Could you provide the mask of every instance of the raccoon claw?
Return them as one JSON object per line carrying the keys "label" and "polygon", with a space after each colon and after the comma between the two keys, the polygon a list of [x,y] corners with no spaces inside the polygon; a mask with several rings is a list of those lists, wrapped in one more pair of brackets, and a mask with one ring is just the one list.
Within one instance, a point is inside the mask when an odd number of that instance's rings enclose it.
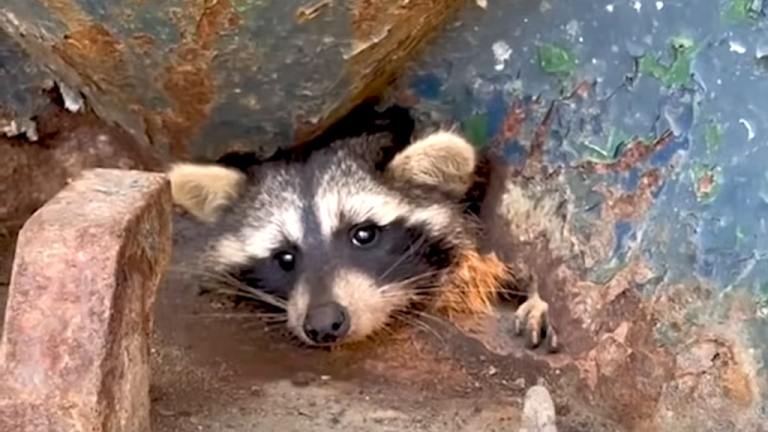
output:
{"label": "raccoon claw", "polygon": [[543,301],[538,295],[532,296],[519,307],[515,313],[514,327],[516,336],[521,336],[526,329],[527,331],[526,339],[530,348],[537,348],[542,342],[541,338],[543,333],[545,347],[551,352],[557,351],[559,347],[559,343],[556,330],[553,325],[549,316],[548,303]]}

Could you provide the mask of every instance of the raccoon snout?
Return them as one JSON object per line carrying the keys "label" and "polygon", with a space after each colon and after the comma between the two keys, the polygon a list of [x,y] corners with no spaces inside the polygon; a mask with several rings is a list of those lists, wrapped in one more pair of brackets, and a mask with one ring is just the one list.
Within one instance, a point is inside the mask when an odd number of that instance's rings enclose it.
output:
{"label": "raccoon snout", "polygon": [[347,309],[341,305],[335,302],[330,302],[312,308],[308,311],[304,320],[303,330],[308,339],[313,342],[319,344],[330,344],[338,341],[348,334],[350,327],[350,318]]}

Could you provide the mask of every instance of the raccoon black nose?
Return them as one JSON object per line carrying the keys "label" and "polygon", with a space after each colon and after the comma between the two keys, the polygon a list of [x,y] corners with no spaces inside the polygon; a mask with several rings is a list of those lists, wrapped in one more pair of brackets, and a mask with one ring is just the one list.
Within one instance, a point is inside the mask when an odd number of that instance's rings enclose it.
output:
{"label": "raccoon black nose", "polygon": [[309,310],[305,318],[303,326],[304,333],[312,342],[320,344],[327,344],[335,342],[344,337],[350,329],[350,322],[347,310],[342,305],[332,302],[317,306]]}

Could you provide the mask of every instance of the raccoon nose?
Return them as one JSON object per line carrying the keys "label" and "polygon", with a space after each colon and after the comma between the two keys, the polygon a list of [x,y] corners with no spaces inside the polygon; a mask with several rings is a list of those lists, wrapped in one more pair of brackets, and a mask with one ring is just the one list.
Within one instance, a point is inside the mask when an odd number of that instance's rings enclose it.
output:
{"label": "raccoon nose", "polygon": [[335,302],[329,302],[315,307],[308,311],[304,321],[303,328],[305,334],[312,342],[320,344],[327,344],[335,342],[344,337],[349,330],[350,322],[347,310],[341,305]]}

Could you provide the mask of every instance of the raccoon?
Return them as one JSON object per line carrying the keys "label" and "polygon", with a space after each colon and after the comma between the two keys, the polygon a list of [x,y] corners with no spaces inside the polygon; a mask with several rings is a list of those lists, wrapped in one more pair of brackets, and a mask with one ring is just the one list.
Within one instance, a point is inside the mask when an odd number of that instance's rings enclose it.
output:
{"label": "raccoon", "polygon": [[[174,202],[200,221],[221,228],[203,256],[204,272],[237,280],[252,295],[279,308],[291,333],[305,344],[314,347],[331,346],[364,340],[378,334],[399,315],[421,310],[451,318],[460,315],[491,314],[505,286],[516,275],[492,253],[482,253],[478,245],[483,232],[478,219],[466,210],[465,198],[475,182],[479,156],[474,147],[456,132],[439,130],[401,148],[393,148],[391,137],[385,133],[342,139],[302,155],[284,154],[251,164],[244,170],[216,164],[177,163],[169,171]],[[518,310],[517,334],[525,328],[532,348],[540,344],[542,333],[551,351],[558,348],[556,333],[547,320],[547,305],[534,290]]]}

